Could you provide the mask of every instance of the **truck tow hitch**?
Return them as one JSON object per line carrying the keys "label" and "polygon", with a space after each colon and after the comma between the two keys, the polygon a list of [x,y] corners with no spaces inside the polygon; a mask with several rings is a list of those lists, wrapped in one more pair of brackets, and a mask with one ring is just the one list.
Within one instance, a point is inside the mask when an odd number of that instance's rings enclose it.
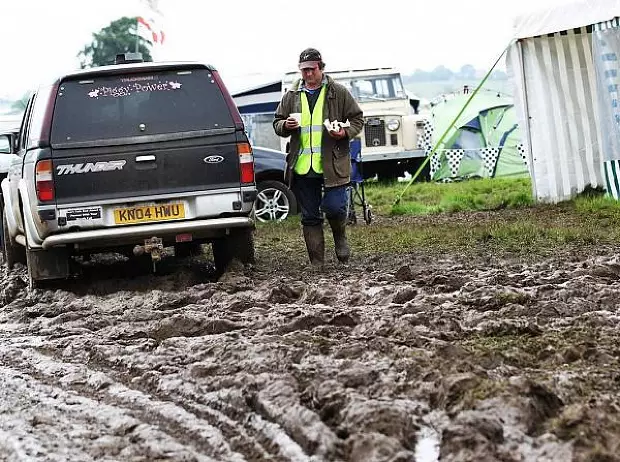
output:
{"label": "truck tow hitch", "polygon": [[144,246],[135,246],[133,250],[134,255],[138,256],[147,253],[151,255],[152,262],[153,266],[153,271],[156,272],[156,265],[162,258],[163,248],[163,240],[157,237],[153,237],[148,239],[145,239]]}

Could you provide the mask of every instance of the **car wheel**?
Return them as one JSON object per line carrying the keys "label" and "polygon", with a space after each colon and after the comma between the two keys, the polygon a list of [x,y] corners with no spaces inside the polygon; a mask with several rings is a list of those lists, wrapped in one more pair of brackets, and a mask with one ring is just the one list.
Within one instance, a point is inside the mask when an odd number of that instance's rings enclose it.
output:
{"label": "car wheel", "polygon": [[264,181],[257,184],[258,194],[254,206],[254,216],[257,220],[262,222],[273,221],[280,221],[285,219],[289,216],[297,213],[297,203],[293,192],[283,183],[276,181]]}

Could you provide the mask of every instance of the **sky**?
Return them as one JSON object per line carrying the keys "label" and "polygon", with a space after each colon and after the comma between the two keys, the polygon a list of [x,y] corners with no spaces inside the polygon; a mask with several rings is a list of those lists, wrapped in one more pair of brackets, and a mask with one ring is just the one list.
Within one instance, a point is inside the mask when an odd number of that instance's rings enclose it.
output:
{"label": "sky", "polygon": [[[159,0],[158,7],[162,14],[160,24],[166,35],[164,44],[153,49],[154,60],[186,60],[207,62],[217,68],[231,91],[243,89],[276,78],[284,72],[295,69],[299,54],[306,46],[320,49],[328,70],[355,67],[396,67],[406,74],[418,69],[431,70],[440,64],[457,71],[465,63],[487,71],[512,39],[514,17],[518,15],[565,3],[570,0],[366,0],[301,2],[292,0]],[[79,67],[78,52],[92,40],[92,34],[122,16],[149,15],[142,0],[107,0],[103,2],[64,0],[4,0],[0,8],[0,55],[4,57],[0,73],[0,98],[16,99],[42,82]]]}

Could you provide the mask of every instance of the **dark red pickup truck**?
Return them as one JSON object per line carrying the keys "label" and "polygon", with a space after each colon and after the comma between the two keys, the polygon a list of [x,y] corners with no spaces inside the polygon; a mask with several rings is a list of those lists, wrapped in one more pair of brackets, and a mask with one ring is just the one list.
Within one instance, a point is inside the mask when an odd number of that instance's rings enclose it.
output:
{"label": "dark red pickup truck", "polygon": [[211,66],[195,63],[132,63],[93,68],[62,76],[50,85],[42,86],[29,101],[20,130],[15,159],[10,166],[8,177],[2,181],[5,262],[10,269],[17,260],[27,263],[31,282],[68,277],[71,271],[70,259],[81,254],[107,251],[149,253],[157,261],[164,246],[175,246],[176,253],[184,253],[188,247],[211,242],[216,266],[221,271],[234,257],[246,263],[254,259],[252,206],[256,197],[253,156],[238,110],[216,70]]}

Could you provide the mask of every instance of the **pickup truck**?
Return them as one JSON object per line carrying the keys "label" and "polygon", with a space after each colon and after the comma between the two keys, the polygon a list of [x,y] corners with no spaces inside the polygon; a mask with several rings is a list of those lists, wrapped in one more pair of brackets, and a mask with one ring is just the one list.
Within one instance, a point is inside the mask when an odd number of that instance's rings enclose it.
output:
{"label": "pickup truck", "polygon": [[38,89],[29,100],[20,129],[8,175],[1,183],[3,201],[4,261],[9,270],[18,262],[27,264],[30,287],[35,287],[39,281],[66,278],[74,274],[76,257],[105,252],[118,252],[128,256],[150,254],[154,264],[162,258],[164,248],[174,246],[175,254],[184,256],[203,243],[211,243],[216,268],[221,273],[233,258],[250,264],[254,259],[252,206],[257,196],[252,151],[239,113],[215,67],[199,63],[142,63],[120,55],[116,64],[69,73]]}

